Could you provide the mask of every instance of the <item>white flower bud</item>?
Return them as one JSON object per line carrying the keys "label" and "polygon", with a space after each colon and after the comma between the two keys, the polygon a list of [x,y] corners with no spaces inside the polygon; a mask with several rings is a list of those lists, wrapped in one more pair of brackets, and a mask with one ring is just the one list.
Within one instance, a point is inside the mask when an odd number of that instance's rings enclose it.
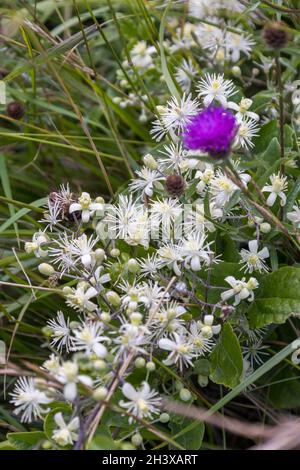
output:
{"label": "white flower bud", "polygon": [[95,369],[98,371],[102,371],[106,370],[107,366],[104,360],[100,359],[97,359],[93,364]]}
{"label": "white flower bud", "polygon": [[240,77],[242,74],[241,70],[239,66],[233,66],[231,70],[232,74],[236,77]]}
{"label": "white flower bud", "polygon": [[114,102],[112,103],[119,104],[120,104],[121,100],[121,98],[117,96],[116,96],[114,97],[113,97],[112,101]]}
{"label": "white flower bud", "polygon": [[260,225],[260,229],[262,233],[266,234],[270,232],[272,227],[271,226],[269,223],[265,222]]}
{"label": "white flower bud", "polygon": [[46,276],[50,276],[54,274],[55,273],[55,269],[49,264],[45,263],[41,263],[40,265],[39,263],[38,269],[40,273]]}
{"label": "white flower bud", "polygon": [[121,300],[118,294],[114,291],[108,291],[106,294],[106,299],[110,305],[115,306],[113,307],[117,307],[120,305],[121,301]]}
{"label": "white flower bud", "polygon": [[116,257],[120,256],[120,250],[116,248],[115,248],[110,251],[110,255],[115,258],[118,258]]}
{"label": "white flower bud", "polygon": [[101,204],[105,204],[105,201],[103,197],[99,196],[97,198],[96,196],[95,202]]}
{"label": "white flower bud", "polygon": [[156,368],[156,366],[154,362],[153,361],[149,361],[148,363],[147,361],[146,368],[149,372],[153,372]]}
{"label": "white flower bud", "polygon": [[197,381],[200,387],[206,387],[208,385],[208,381],[209,381],[207,376],[204,376],[199,374],[197,378]]}
{"label": "white flower bud", "polygon": [[152,170],[153,170],[157,169],[158,165],[157,161],[154,158],[151,154],[147,154],[143,157],[143,161],[146,167]]}
{"label": "white flower bud", "polygon": [[181,400],[186,402],[190,400],[192,396],[190,391],[188,389],[184,388],[182,388],[179,393],[180,398]]}
{"label": "white flower bud", "polygon": [[134,446],[138,447],[143,443],[143,439],[141,435],[142,434],[137,433],[132,436],[131,441]]}
{"label": "white flower bud", "polygon": [[103,312],[100,314],[100,318],[104,323],[108,323],[111,319],[111,315],[107,312]]}
{"label": "white flower bud", "polygon": [[137,326],[141,324],[143,317],[141,313],[137,312],[133,312],[131,313],[130,314],[130,320],[133,325]]}
{"label": "white flower bud", "polygon": [[142,357],[138,357],[137,359],[136,357],[135,364],[134,362],[136,368],[140,369],[145,367],[146,363],[145,359]]}
{"label": "white flower bud", "polygon": [[62,290],[64,295],[67,296],[73,293],[72,288],[68,286],[64,286]]}
{"label": "white flower bud", "polygon": [[129,259],[127,263],[127,267],[130,273],[136,274],[140,269],[140,267],[136,259],[132,258],[130,259]]}
{"label": "white flower bud", "polygon": [[175,383],[175,387],[177,391],[180,391],[183,387],[182,383],[180,381],[176,381]]}
{"label": "white flower bud", "polygon": [[93,393],[93,398],[98,401],[101,401],[105,399],[108,393],[108,391],[106,387],[103,387],[99,386],[101,387],[96,388]]}
{"label": "white flower bud", "polygon": [[170,418],[169,414],[167,413],[162,413],[159,418],[159,420],[161,423],[165,423],[164,424],[169,422]]}
{"label": "white flower bud", "polygon": [[215,56],[217,62],[222,62],[220,63],[224,62],[225,56],[225,52],[223,48],[219,48]]}
{"label": "white flower bud", "polygon": [[102,248],[97,248],[99,249],[96,249],[94,253],[95,255],[96,261],[100,263],[105,260],[106,257],[105,252]]}

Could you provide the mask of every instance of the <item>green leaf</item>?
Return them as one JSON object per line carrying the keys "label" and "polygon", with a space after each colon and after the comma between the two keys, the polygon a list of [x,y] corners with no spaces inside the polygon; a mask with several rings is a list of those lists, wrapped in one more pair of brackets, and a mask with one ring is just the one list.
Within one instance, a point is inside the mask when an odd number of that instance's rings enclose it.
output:
{"label": "green leaf", "polygon": [[272,377],[272,382],[275,382],[270,387],[269,398],[275,408],[288,409],[296,408],[300,407],[300,389],[299,376],[296,376],[295,373],[288,368],[286,368],[278,374]]}
{"label": "green leaf", "polygon": [[266,149],[259,158],[264,162],[262,163],[266,163],[265,167],[268,169],[269,165],[273,165],[275,162],[279,160],[280,156],[280,146],[277,138],[273,136],[273,138]]}
{"label": "green leaf", "polygon": [[88,449],[89,450],[116,450],[117,448],[116,444],[110,436],[103,434],[95,436],[95,437],[92,441]]}
{"label": "green leaf", "polygon": [[243,370],[243,361],[240,346],[238,340],[229,323],[225,323],[222,330],[219,341],[212,353],[210,359],[211,359],[210,378],[213,382],[227,386],[225,387],[234,388],[240,381]]}
{"label": "green leaf", "polygon": [[0,451],[3,450],[16,450],[16,448],[11,445],[8,440],[1,442],[0,445]]}
{"label": "green leaf", "polygon": [[193,373],[195,374],[199,374],[204,376],[208,376],[209,374],[210,367],[210,363],[208,359],[200,358],[202,359],[198,359],[194,364]]}
{"label": "green leaf", "polygon": [[287,124],[285,124],[284,127],[284,140],[285,148],[290,149],[292,149],[294,146],[295,136],[295,132],[293,128]]}
{"label": "green leaf", "polygon": [[[199,450],[201,447],[205,429],[204,422],[198,422],[196,427],[182,435],[176,441],[183,446],[185,450]],[[184,418],[174,415],[172,417],[172,422],[170,423],[170,427],[173,435],[179,433],[183,428],[188,427],[194,421],[188,418]]]}
{"label": "green leaf", "polygon": [[46,437],[44,433],[40,431],[34,431],[32,432],[7,433],[7,438],[9,442],[12,446],[18,450],[31,450],[38,447],[41,441],[45,439],[45,437]]}
{"label": "green leaf", "polygon": [[164,34],[165,22],[169,8],[171,2],[169,1],[162,17],[159,32],[159,40],[161,56],[161,62],[163,75],[169,90],[172,96],[173,95],[178,100],[180,100],[180,95],[177,88],[175,81],[170,72],[168,66],[165,55],[164,46]]}
{"label": "green leaf", "polygon": [[[3,191],[6,197],[12,199],[12,194],[9,177],[8,175],[6,161],[4,154],[0,154],[0,176],[3,189]],[[15,215],[15,209],[13,205],[14,204],[8,204],[9,211],[11,218]],[[16,235],[16,237],[19,241],[19,238],[18,227],[16,223],[14,223],[14,228]]]}
{"label": "green leaf", "polygon": [[292,209],[298,194],[300,190],[300,178],[299,176],[293,185],[293,186],[287,197],[286,205],[284,207],[284,211],[285,217],[288,212],[292,211]]}
{"label": "green leaf", "polygon": [[285,322],[291,314],[300,312],[300,268],[292,267],[283,267],[272,273],[265,276],[262,281],[259,292],[255,300],[250,307],[248,312],[249,316],[249,323],[252,328],[259,328],[272,323],[280,324]]}
{"label": "green leaf", "polygon": [[264,91],[266,90],[259,92],[251,99],[253,99],[253,103],[251,109],[252,110],[258,113],[263,112],[267,105],[271,102],[274,97],[274,92],[272,91]]}
{"label": "green leaf", "polygon": [[266,148],[274,137],[278,138],[278,125],[276,120],[273,120],[261,127],[259,134],[259,137],[255,138],[253,141],[255,145],[255,150],[259,153],[264,152]]}

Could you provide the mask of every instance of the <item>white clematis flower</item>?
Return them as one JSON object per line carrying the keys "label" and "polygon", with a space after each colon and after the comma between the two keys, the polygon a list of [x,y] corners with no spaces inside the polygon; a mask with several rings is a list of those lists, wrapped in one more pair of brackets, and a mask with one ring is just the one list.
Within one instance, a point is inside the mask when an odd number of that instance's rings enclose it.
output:
{"label": "white clematis flower", "polygon": [[270,194],[267,199],[267,205],[271,207],[275,202],[278,196],[280,199],[280,205],[283,206],[286,204],[286,196],[284,192],[287,188],[287,177],[282,176],[278,173],[277,175],[273,174],[270,178],[270,185],[266,185],[262,188],[262,192],[269,192]]}
{"label": "white clematis flower", "polygon": [[53,430],[52,438],[59,446],[64,447],[68,445],[71,445],[78,440],[78,434],[77,432],[79,428],[79,418],[77,417],[73,418],[67,425],[61,412],[54,414],[54,420],[58,427],[58,429]]}

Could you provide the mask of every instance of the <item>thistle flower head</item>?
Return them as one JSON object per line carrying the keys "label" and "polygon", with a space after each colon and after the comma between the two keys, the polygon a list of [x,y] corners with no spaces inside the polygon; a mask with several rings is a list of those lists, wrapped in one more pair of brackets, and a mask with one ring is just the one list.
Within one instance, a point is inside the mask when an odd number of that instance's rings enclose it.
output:
{"label": "thistle flower head", "polygon": [[186,126],[186,130],[184,136],[184,145],[190,150],[201,150],[208,153],[214,158],[221,158],[227,155],[230,149],[233,140],[236,134],[238,127],[235,117],[230,111],[222,107],[212,107],[212,106],[202,111],[192,118],[190,123]]}

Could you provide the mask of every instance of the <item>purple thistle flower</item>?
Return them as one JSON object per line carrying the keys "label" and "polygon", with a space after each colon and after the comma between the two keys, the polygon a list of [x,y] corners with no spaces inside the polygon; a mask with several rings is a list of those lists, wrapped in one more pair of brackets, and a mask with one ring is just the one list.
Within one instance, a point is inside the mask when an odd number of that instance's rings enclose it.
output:
{"label": "purple thistle flower", "polygon": [[184,136],[184,143],[186,148],[190,150],[201,150],[208,153],[215,158],[221,158],[226,156],[230,149],[233,140],[236,134],[238,127],[236,119],[230,111],[222,107],[217,107],[211,106],[192,117],[190,122],[186,127]]}

